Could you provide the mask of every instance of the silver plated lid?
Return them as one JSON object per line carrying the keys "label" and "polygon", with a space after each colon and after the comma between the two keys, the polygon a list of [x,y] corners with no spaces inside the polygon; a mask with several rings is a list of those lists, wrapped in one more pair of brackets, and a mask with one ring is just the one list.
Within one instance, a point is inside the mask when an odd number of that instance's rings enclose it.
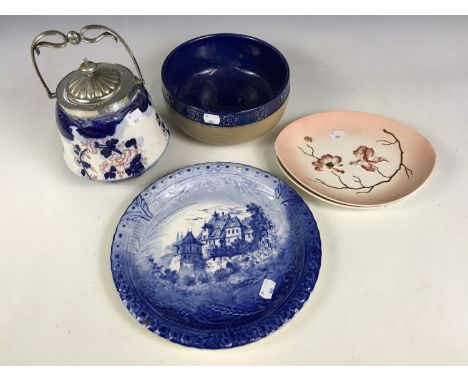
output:
{"label": "silver plated lid", "polygon": [[65,88],[67,97],[72,102],[78,104],[94,104],[109,98],[119,90],[121,83],[122,77],[118,70],[109,65],[103,64],[97,64],[91,61],[85,59],[78,69],[70,79]]}
{"label": "silver plated lid", "polygon": [[75,115],[85,117],[102,116],[117,111],[132,101],[132,91],[136,85],[140,83],[130,70],[126,67],[118,64],[100,63],[95,63],[85,59],[78,70],[73,71],[64,77],[57,86],[57,102],[68,112]]}

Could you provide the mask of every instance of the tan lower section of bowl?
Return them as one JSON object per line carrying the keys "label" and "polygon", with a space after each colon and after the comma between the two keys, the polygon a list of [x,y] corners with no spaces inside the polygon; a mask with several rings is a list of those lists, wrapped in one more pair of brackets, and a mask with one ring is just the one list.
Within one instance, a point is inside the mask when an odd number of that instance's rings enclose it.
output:
{"label": "tan lower section of bowl", "polygon": [[237,127],[219,127],[202,124],[191,120],[179,114],[166,103],[169,119],[173,124],[181,129],[186,134],[200,141],[212,144],[225,145],[241,143],[257,138],[265,134],[279,122],[287,106],[287,98],[280,108],[272,114],[261,121]]}

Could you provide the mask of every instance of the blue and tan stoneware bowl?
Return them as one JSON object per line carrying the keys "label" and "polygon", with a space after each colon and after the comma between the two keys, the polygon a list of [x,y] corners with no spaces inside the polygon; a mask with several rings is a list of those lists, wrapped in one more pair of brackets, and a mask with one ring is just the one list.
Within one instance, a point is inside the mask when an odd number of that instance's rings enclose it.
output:
{"label": "blue and tan stoneware bowl", "polygon": [[273,46],[259,39],[244,35],[223,33],[203,36],[188,41],[175,48],[167,57],[162,68],[162,83],[163,93],[172,121],[187,134],[201,141],[213,144],[234,144],[254,139],[264,134],[277,124],[285,110],[289,93],[289,66],[284,56]]}

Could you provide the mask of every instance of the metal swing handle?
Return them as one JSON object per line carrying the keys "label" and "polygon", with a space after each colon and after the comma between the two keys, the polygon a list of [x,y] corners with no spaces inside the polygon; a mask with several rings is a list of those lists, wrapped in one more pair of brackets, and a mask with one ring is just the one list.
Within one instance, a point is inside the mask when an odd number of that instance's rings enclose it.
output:
{"label": "metal swing handle", "polygon": [[[115,42],[120,42],[125,47],[133,62],[138,74],[138,81],[143,85],[144,81],[138,64],[130,48],[122,37],[115,31],[105,26],[92,24],[83,27],[80,31],[81,32],[71,31],[66,34],[56,30],[51,30],[45,31],[36,36],[31,45],[31,55],[34,67],[39,78],[47,93],[49,98],[56,98],[56,92],[52,92],[46,83],[38,67],[36,60],[36,55],[40,55],[40,48],[44,47],[53,48],[64,48],[69,43],[73,45],[78,45],[82,41],[89,43],[95,43],[106,37],[110,37],[114,39]],[[94,38],[84,36],[85,33],[90,30],[99,30],[103,32]],[[49,36],[54,36],[59,37],[64,41],[60,42],[42,41]]]}

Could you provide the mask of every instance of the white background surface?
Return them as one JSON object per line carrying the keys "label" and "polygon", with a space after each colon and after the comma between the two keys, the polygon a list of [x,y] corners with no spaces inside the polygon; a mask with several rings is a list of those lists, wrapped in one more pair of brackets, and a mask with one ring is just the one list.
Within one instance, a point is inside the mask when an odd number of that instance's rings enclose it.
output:
{"label": "white background surface", "polygon": [[[466,197],[468,164],[468,18],[406,17],[209,17],[4,17],[0,19],[1,75],[0,111],[1,237],[0,296],[0,364],[261,364],[468,364],[468,201]],[[275,162],[273,143],[280,130],[294,119],[311,113],[334,110],[354,110],[371,112],[394,118],[426,136],[433,144],[439,157],[431,180],[414,197],[383,209],[352,210],[329,205],[301,193],[312,209],[322,235],[323,261],[320,276],[311,298],[298,315],[282,329],[257,343],[229,350],[207,351],[180,347],[149,332],[129,315],[116,293],[110,270],[109,251],[115,226],[128,204],[140,191],[158,177],[183,166],[206,161],[236,161],[257,166],[285,179]],[[291,67],[291,93],[287,111],[274,131],[255,141],[231,147],[209,146],[192,140],[173,128],[170,145],[161,162],[138,178],[117,184],[89,183],[69,172],[62,159],[59,134],[54,119],[54,102],[46,98],[45,92],[35,75],[28,52],[33,36],[46,29],[76,30],[89,23],[101,23],[116,29],[127,40],[138,60],[157,109],[165,116],[160,89],[160,67],[166,55],[178,44],[194,36],[215,32],[238,32],[261,37],[281,49]],[[132,66],[121,47],[107,40],[93,46],[81,46],[64,49],[43,49],[38,62],[51,85],[78,66],[84,56],[97,61],[119,62]]]}

